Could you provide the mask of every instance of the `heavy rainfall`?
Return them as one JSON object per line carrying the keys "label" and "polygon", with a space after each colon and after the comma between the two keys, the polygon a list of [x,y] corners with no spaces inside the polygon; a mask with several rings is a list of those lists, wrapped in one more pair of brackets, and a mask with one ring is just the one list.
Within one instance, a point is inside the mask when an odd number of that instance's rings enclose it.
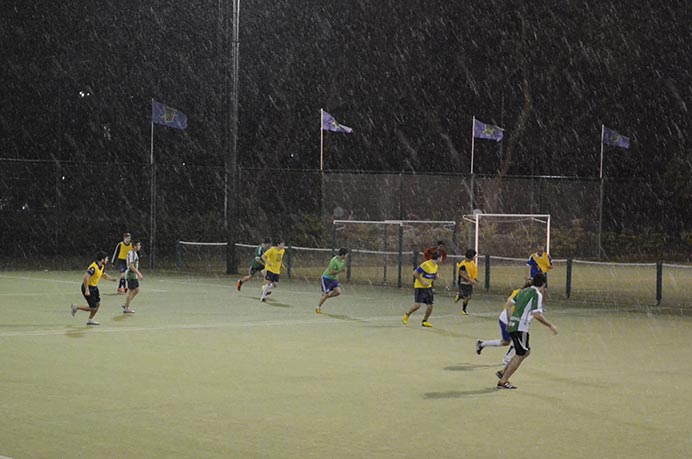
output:
{"label": "heavy rainfall", "polygon": [[[94,433],[105,449],[88,457],[165,457],[172,450],[184,457],[459,457],[467,447],[467,457],[551,457],[541,444],[565,457],[678,457],[692,446],[684,432],[691,424],[674,407],[692,407],[690,396],[652,395],[684,388],[692,373],[688,328],[692,274],[692,115],[692,26],[688,1],[507,1],[279,0],[66,2],[8,2],[0,16],[1,55],[0,164],[0,308],[9,314],[0,324],[0,342],[12,349],[0,362],[11,379],[38,383],[39,396],[23,406],[24,390],[0,379],[0,404],[6,414],[0,428],[0,457],[79,457],[77,422],[118,426],[118,400],[101,393],[106,405],[93,416],[80,408],[77,395],[56,403],[43,379],[92,391],[38,356],[53,349],[73,350],[84,361],[106,362],[99,345],[120,370],[98,366],[110,379],[107,389],[118,390],[130,380],[140,387],[150,377],[162,387],[125,404],[123,411],[139,429],[164,416],[150,438],[132,431],[133,444],[120,444],[99,427]],[[522,391],[495,391],[500,351],[473,351],[478,337],[497,335],[497,317],[508,295],[525,282],[527,260],[537,249],[549,253],[553,262],[545,291],[545,316],[561,327],[554,337],[535,320],[531,330],[537,353],[512,377]],[[503,418],[474,438],[470,428],[508,405],[505,396],[548,393],[550,402],[519,398],[520,409],[537,428],[531,448],[498,441]],[[435,282],[435,313],[411,310],[415,271],[438,240],[447,250]],[[131,298],[115,262],[124,232],[141,242],[142,295]],[[280,283],[247,271],[262,240],[286,241]],[[100,250],[108,255],[98,316],[78,291],[86,269]],[[479,275],[467,315],[459,268],[470,248]],[[343,247],[348,249],[334,296],[319,280]],[[87,379],[101,373],[63,356],[59,364]],[[47,420],[32,430],[30,419],[45,408]],[[124,348],[140,354],[129,369],[128,356],[113,357]],[[427,438],[414,447],[416,426],[420,419]],[[49,426],[56,424],[69,433],[62,444]],[[249,399],[216,386],[218,376]],[[48,438],[44,447],[26,446],[35,435]],[[341,441],[331,437],[330,422],[346,437]],[[569,430],[561,443],[556,427],[559,421]],[[312,419],[323,439],[322,444],[310,434]],[[633,388],[603,395],[629,380]],[[199,384],[201,395],[180,387]],[[391,396],[402,389],[403,402]]]}

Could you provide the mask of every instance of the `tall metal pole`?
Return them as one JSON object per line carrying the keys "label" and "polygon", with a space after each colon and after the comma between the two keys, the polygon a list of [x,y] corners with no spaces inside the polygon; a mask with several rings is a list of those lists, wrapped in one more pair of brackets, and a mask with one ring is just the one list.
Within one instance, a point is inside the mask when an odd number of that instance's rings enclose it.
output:
{"label": "tall metal pole", "polygon": [[[230,97],[229,110],[226,117],[225,130],[228,134],[224,138],[226,142],[225,180],[226,206],[226,221],[227,237],[226,268],[227,274],[237,273],[238,260],[235,245],[238,241],[238,228],[239,214],[237,197],[239,188],[238,184],[239,176],[237,162],[238,103],[239,40],[239,30],[240,0],[227,0],[232,3],[231,8],[226,2],[223,14],[224,45],[221,52],[224,76],[224,94]],[[230,66],[228,59],[228,51],[230,51]]]}
{"label": "tall metal pole", "polygon": [[599,207],[599,212],[598,235],[598,258],[600,259],[603,253],[602,242],[602,230],[603,210],[604,188],[603,168],[604,136],[604,125],[602,125],[601,139],[600,150],[600,157],[599,178],[600,184]]}
{"label": "tall metal pole", "polygon": [[[149,266],[152,270],[155,266],[155,244],[156,240],[155,236],[156,228],[156,176],[154,158],[154,126],[153,115],[152,117],[151,125],[150,148],[150,228],[149,253],[150,254],[149,261]],[[152,97],[151,104],[153,108],[154,99]]]}

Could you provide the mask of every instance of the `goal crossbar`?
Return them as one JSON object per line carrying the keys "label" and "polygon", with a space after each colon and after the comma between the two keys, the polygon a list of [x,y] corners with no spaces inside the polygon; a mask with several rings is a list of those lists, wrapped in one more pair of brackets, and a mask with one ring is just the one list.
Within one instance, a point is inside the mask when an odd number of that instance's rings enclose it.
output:
{"label": "goal crossbar", "polygon": [[549,254],[550,250],[550,230],[551,218],[550,214],[513,214],[476,213],[468,215],[463,215],[463,219],[475,224],[475,249],[478,254],[479,246],[479,223],[482,218],[487,217],[509,219],[507,220],[516,219],[531,219],[538,222],[546,224],[546,240],[545,249]]}

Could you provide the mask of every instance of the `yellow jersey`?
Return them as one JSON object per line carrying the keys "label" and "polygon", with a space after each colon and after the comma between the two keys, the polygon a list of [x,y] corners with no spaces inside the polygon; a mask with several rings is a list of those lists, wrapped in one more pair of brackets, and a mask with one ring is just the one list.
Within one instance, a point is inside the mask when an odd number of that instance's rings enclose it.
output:
{"label": "yellow jersey", "polygon": [[473,260],[468,260],[464,259],[456,264],[456,265],[459,282],[465,283],[461,275],[462,272],[465,272],[468,277],[473,280],[477,280],[478,276],[478,268]]}
{"label": "yellow jersey", "polygon": [[101,266],[95,261],[89,265],[87,269],[87,273],[91,276],[89,281],[88,286],[93,287],[97,286],[104,272],[105,268],[105,264]]}
{"label": "yellow jersey", "polygon": [[279,249],[276,247],[272,247],[263,254],[266,259],[265,269],[275,274],[280,274],[281,269],[282,265],[282,261],[286,248]]}
{"label": "yellow jersey", "polygon": [[422,278],[428,281],[429,285],[425,285],[417,278],[415,277],[414,288],[432,288],[432,282],[436,279],[439,266],[432,260],[428,260],[423,263],[417,268],[415,272],[418,272]]}
{"label": "yellow jersey", "polygon": [[133,243],[126,244],[121,241],[116,246],[113,257],[113,264],[117,260],[125,261],[129,252],[133,249]]}

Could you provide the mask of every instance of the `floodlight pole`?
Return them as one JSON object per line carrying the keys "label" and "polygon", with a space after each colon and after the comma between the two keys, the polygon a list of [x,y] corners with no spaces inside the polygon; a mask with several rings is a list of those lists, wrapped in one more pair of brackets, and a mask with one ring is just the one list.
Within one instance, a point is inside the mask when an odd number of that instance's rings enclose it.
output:
{"label": "floodlight pole", "polygon": [[[238,238],[238,187],[239,175],[237,161],[238,105],[239,40],[239,18],[240,0],[228,0],[222,10],[222,26],[224,33],[220,51],[221,55],[223,74],[223,94],[230,98],[230,108],[226,113],[224,129],[225,133],[224,140],[226,153],[225,170],[225,223],[227,236],[226,265],[227,274],[236,273],[238,264],[236,249],[235,245]],[[230,49],[230,63],[227,54]],[[233,2],[229,9],[229,2]]]}
{"label": "floodlight pole", "polygon": [[598,239],[598,258],[601,259],[603,251],[602,244],[602,231],[603,209],[604,188],[603,167],[604,145],[604,125],[602,124],[601,136],[600,149],[600,157],[599,178],[600,184],[599,207]]}

